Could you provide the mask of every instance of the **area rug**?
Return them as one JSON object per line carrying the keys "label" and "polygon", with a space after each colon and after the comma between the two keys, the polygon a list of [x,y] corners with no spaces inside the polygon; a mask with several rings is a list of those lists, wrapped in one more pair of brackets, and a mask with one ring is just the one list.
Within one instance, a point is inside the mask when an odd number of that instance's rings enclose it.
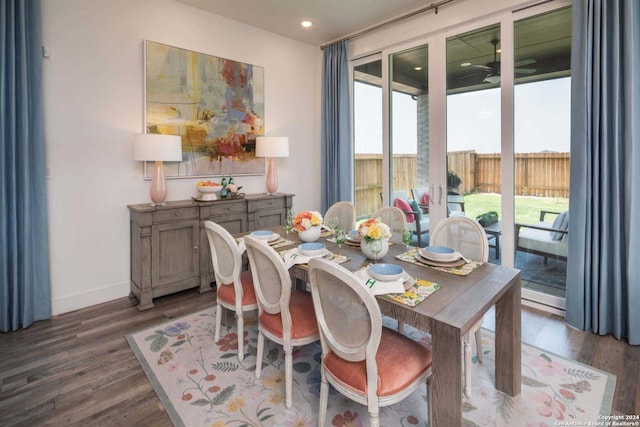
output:
{"label": "area rug", "polygon": [[[293,408],[286,411],[284,404],[284,360],[282,348],[266,339],[262,378],[255,379],[257,328],[255,323],[247,325],[244,336],[246,355],[242,363],[237,360],[237,337],[234,327],[223,327],[220,342],[214,343],[215,308],[211,308],[197,313],[128,335],[127,339],[174,424],[178,426],[316,426],[319,401],[320,377],[319,363],[321,351],[319,343],[298,348],[294,351]],[[568,421],[585,422],[598,420],[598,415],[610,415],[615,382],[615,376],[526,344],[522,345],[522,394],[514,398],[495,390],[494,335],[483,329],[483,363],[478,363],[474,355],[472,373],[472,396],[463,400],[464,426],[498,426],[529,425],[537,427],[559,425]],[[427,425],[426,385],[401,402],[380,410],[381,426]],[[356,427],[369,425],[368,409],[343,397],[332,389],[330,393],[327,421],[333,427],[351,426]],[[405,333],[429,347],[430,335],[406,326]]]}

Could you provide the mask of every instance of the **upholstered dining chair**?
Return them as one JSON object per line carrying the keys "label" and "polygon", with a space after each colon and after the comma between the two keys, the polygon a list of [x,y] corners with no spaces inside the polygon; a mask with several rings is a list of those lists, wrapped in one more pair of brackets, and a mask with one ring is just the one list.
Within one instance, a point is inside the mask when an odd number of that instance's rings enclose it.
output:
{"label": "upholstered dining chair", "polygon": [[246,236],[245,241],[253,278],[259,313],[258,320],[258,338],[255,377],[260,378],[261,374],[265,337],[278,344],[282,345],[285,353],[285,405],[288,410],[292,407],[292,353],[293,347],[302,346],[319,340],[318,326],[314,312],[311,296],[308,292],[298,290],[292,292],[292,282],[288,271],[281,257],[273,248],[253,237]]}
{"label": "upholstered dining chair", "polygon": [[[463,216],[454,216],[445,219],[438,223],[431,233],[430,238],[430,246],[446,246],[454,249],[468,259],[484,262],[488,262],[489,252],[489,248],[487,236],[484,230],[476,220]],[[472,326],[467,334],[463,336],[464,350],[465,394],[469,398],[471,394],[471,333],[475,334],[477,357],[479,363],[483,362],[483,357],[481,343],[481,332],[482,318]]]}
{"label": "upholstered dining chair", "polygon": [[323,224],[328,226],[332,217],[337,217],[339,226],[341,228],[347,232],[355,228],[356,214],[355,206],[349,201],[339,201],[330,206],[324,216],[323,220]]}
{"label": "upholstered dining chair", "polygon": [[205,229],[207,234],[217,289],[217,299],[215,333],[214,340],[219,342],[222,313],[223,308],[233,311],[236,318],[238,341],[238,360],[242,361],[244,357],[244,323],[243,312],[255,310],[258,308],[254,289],[252,276],[250,271],[242,271],[242,259],[236,242],[229,232],[218,224],[211,221],[205,221]]}
{"label": "upholstered dining chair", "polygon": [[309,276],[314,309],[318,320],[322,350],[319,425],[324,427],[328,402],[329,384],[346,397],[368,407],[370,418],[369,426],[379,427],[379,408],[400,402],[426,382],[427,398],[430,414],[431,404],[431,352],[421,344],[401,334],[382,326],[382,316],[377,301],[349,270],[331,261],[316,258],[309,261]]}
{"label": "upholstered dining chair", "polygon": [[402,238],[403,230],[407,227],[406,218],[404,212],[398,208],[393,206],[389,206],[387,207],[382,207],[372,214],[371,218],[378,218],[390,228],[392,236],[390,240],[394,243],[402,244]]}

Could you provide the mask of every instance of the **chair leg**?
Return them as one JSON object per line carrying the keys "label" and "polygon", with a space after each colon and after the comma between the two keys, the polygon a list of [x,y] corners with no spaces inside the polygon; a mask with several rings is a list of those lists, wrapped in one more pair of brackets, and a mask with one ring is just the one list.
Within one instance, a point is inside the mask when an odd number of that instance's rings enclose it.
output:
{"label": "chair leg", "polygon": [[236,314],[237,319],[237,324],[238,346],[238,360],[242,363],[244,356],[244,324],[242,312]]}
{"label": "chair leg", "polygon": [[285,405],[288,410],[292,407],[292,374],[293,376],[292,369],[292,349],[285,349]]}
{"label": "chair leg", "polygon": [[370,427],[378,427],[380,426],[379,417],[379,413],[370,413],[370,424],[369,422]]}
{"label": "chair leg", "polygon": [[256,365],[255,375],[258,380],[261,376],[261,371],[263,358],[264,344],[264,336],[260,329],[258,329],[258,340],[257,344]]}
{"label": "chair leg", "polygon": [[329,385],[325,377],[324,368],[321,368],[322,372],[321,386],[320,391],[319,418],[318,426],[324,426],[325,424],[326,415],[328,403]]}
{"label": "chair leg", "polygon": [[216,312],[215,331],[214,342],[216,342],[217,343],[220,339],[221,321],[223,308],[220,304],[217,304],[216,307]]}
{"label": "chair leg", "polygon": [[464,350],[464,366],[465,378],[464,393],[467,398],[470,398],[471,392],[471,346],[469,334],[468,333],[463,336]]}
{"label": "chair leg", "polygon": [[482,341],[481,330],[479,327],[475,332],[476,346],[478,363],[482,363],[483,362]]}

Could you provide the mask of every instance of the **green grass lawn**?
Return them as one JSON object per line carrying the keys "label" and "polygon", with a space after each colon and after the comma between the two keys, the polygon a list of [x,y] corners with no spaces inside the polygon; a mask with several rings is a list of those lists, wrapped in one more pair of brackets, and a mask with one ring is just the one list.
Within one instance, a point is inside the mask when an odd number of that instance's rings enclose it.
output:
{"label": "green grass lawn", "polygon": [[[551,211],[560,213],[568,210],[569,206],[569,200],[562,198],[551,198],[524,196],[515,196],[515,221],[519,223],[530,224],[539,221],[539,215],[541,210]],[[478,215],[492,210],[498,212],[501,220],[501,195],[492,193],[477,193],[464,195],[465,211],[467,216],[474,218]],[[545,218],[546,221],[551,222],[555,216]]]}

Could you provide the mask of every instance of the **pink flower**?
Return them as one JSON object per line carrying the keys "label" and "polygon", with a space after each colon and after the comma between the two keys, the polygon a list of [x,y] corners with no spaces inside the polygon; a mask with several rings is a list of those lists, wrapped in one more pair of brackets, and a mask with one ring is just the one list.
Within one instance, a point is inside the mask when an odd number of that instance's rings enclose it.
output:
{"label": "pink flower", "polygon": [[538,404],[537,412],[542,416],[547,417],[553,417],[559,420],[563,420],[566,407],[562,402],[554,399],[546,393],[541,391],[536,390],[528,393],[529,397],[534,404]]}
{"label": "pink flower", "polygon": [[564,366],[561,364],[544,357],[538,356],[539,357],[532,358],[529,362],[532,367],[539,368],[539,374],[546,376],[562,376],[564,373]]}

